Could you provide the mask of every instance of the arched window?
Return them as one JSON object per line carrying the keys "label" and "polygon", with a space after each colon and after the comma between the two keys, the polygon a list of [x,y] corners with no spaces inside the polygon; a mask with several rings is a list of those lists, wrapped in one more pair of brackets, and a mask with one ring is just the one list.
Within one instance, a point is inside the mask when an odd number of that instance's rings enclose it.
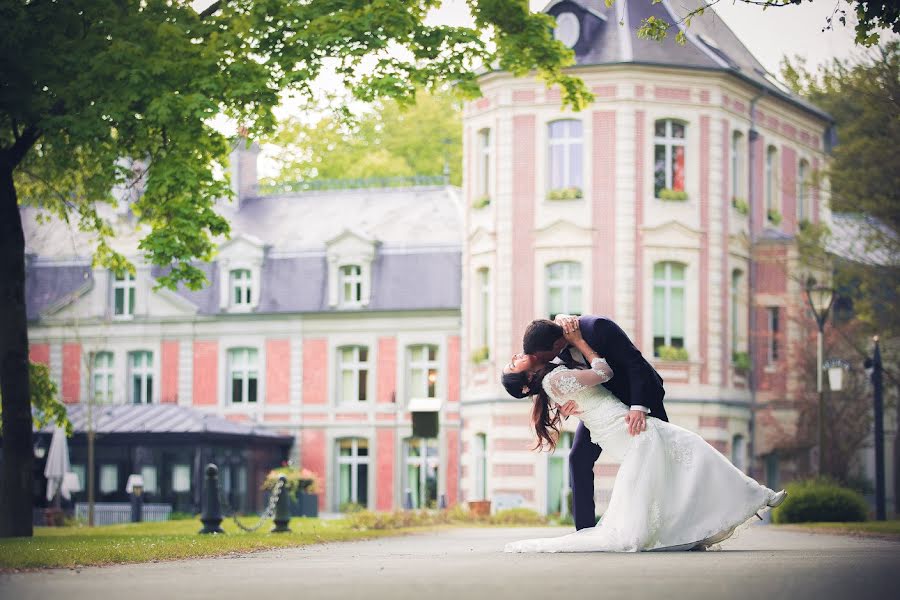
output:
{"label": "arched window", "polygon": [[548,124],[549,163],[548,167],[549,173],[548,182],[550,191],[570,188],[582,189],[582,158],[583,152],[582,125],[581,121],[572,119],[554,121]]}
{"label": "arched window", "polygon": [[663,346],[678,348],[683,348],[685,341],[685,265],[674,262],[662,262],[654,264],[653,277],[653,343],[655,356],[659,356],[659,348]]}
{"label": "arched window", "polygon": [[98,352],[93,356],[92,375],[92,391],[95,403],[102,404],[112,403],[114,396],[114,384],[113,353],[106,351]]}
{"label": "arched window", "polygon": [[364,438],[344,438],[337,440],[338,450],[337,456],[338,468],[338,490],[339,510],[346,510],[350,504],[364,507],[368,506],[368,475],[369,463],[368,440]]}
{"label": "arched window", "polygon": [[799,225],[805,221],[809,221],[811,217],[809,205],[808,190],[809,165],[806,160],[799,160],[796,187],[797,221]]}
{"label": "arched window", "polygon": [[152,352],[146,351],[135,351],[129,353],[129,376],[131,383],[131,403],[136,404],[148,404],[152,402],[153,394],[153,356]]}
{"label": "arched window", "polygon": [[545,273],[547,294],[547,308],[551,319],[560,314],[580,315],[583,309],[582,286],[582,270],[580,262],[564,261],[547,264]]}
{"label": "arched window", "polygon": [[339,382],[338,391],[339,395],[338,402],[365,402],[368,398],[368,348],[364,346],[346,346],[338,349],[338,362]]}
{"label": "arched window", "polygon": [[767,148],[765,163],[765,200],[768,220],[773,220],[773,214],[778,211],[777,168],[777,150],[774,145]]}
{"label": "arched window", "polygon": [[744,135],[739,131],[734,131],[732,135],[731,146],[731,171],[732,199],[744,199],[744,187],[743,183],[744,165]]}
{"label": "arched window", "polygon": [[258,398],[258,351],[254,348],[233,348],[228,350],[228,370],[230,385],[229,391],[230,395],[230,402],[235,404],[248,403],[256,403]]}
{"label": "arched window", "polygon": [[685,157],[686,127],[684,123],[669,119],[655,121],[654,146],[654,189],[655,197],[659,197],[663,189],[681,192],[685,192]]}
{"label": "arched window", "polygon": [[437,507],[439,466],[440,462],[438,440],[434,438],[407,438],[404,443],[404,495],[409,501],[404,500],[404,504],[409,504],[411,509]]}

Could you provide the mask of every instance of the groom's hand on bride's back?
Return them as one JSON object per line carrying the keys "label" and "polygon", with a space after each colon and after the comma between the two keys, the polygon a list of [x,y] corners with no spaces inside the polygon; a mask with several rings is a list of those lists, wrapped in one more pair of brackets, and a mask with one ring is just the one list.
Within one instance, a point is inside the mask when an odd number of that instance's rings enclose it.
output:
{"label": "groom's hand on bride's back", "polygon": [[570,400],[560,406],[558,403],[557,407],[560,414],[566,419],[570,416],[575,415],[579,415],[583,412],[578,408],[578,404],[574,400]]}

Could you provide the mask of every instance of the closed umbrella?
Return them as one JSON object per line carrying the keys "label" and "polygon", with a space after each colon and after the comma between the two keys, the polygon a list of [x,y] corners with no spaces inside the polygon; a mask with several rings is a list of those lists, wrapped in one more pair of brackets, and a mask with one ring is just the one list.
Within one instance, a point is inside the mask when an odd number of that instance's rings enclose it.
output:
{"label": "closed umbrella", "polygon": [[58,507],[60,496],[68,500],[70,496],[70,490],[66,484],[65,477],[70,468],[69,455],[65,431],[57,426],[53,433],[47,457],[44,473],[47,480],[47,500],[52,500],[56,495]]}

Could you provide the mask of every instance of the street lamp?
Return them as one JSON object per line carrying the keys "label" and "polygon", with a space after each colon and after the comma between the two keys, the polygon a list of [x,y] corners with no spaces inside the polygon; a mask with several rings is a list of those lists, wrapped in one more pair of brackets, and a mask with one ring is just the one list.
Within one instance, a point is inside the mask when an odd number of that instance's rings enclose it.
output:
{"label": "street lamp", "polygon": [[832,359],[824,362],[823,369],[827,372],[829,385],[829,389],[833,392],[841,391],[842,389],[843,375],[844,371],[849,369],[850,367],[849,363],[840,359]]}
{"label": "street lamp", "polygon": [[886,519],[885,500],[884,443],[883,418],[883,403],[882,374],[883,368],[878,336],[874,336],[874,352],[872,358],[866,358],[864,365],[871,378],[873,389],[874,429],[876,484],[876,519],[882,521]]}
{"label": "street lamp", "polygon": [[822,381],[823,371],[822,363],[824,328],[834,297],[834,292],[832,288],[816,284],[815,278],[809,277],[805,289],[808,302],[815,318],[818,327],[817,336],[817,362],[816,370],[818,401],[818,417],[817,438],[818,460],[818,474],[822,475],[824,462],[823,441],[823,434],[824,398]]}

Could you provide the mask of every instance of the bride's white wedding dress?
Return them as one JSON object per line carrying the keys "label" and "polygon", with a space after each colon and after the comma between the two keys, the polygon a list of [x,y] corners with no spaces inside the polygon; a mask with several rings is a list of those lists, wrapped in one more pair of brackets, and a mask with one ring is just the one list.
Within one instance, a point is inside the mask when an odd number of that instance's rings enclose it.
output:
{"label": "bride's white wedding dress", "polygon": [[730,537],[736,528],[751,519],[775,497],[775,493],[744,474],[698,435],[681,427],[648,417],[646,430],[634,437],[628,433],[625,421],[629,408],[600,384],[614,376],[604,359],[594,359],[591,370],[573,370],[560,366],[544,378],[544,388],[552,399],[559,404],[575,399],[582,413],[580,417],[591,434],[591,440],[602,447],[604,455],[621,463],[608,507],[597,526],[559,537],[526,540],[507,544],[506,552],[584,552],[591,551],[630,552],[654,550],[685,550],[708,547]]}

